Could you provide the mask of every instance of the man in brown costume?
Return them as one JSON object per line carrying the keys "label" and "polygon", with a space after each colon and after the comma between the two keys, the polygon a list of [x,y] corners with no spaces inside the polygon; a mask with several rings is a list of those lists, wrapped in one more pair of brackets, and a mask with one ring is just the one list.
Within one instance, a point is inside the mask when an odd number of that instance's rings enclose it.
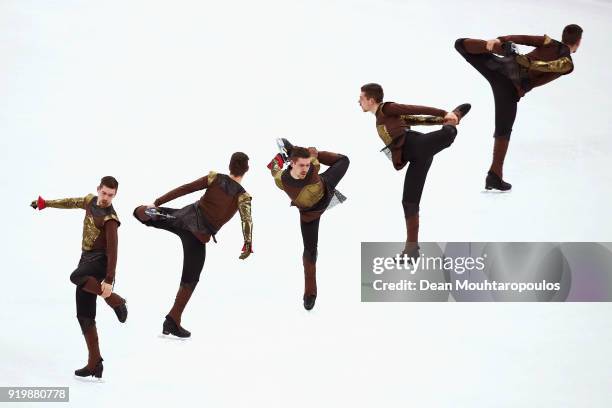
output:
{"label": "man in brown costume", "polygon": [[[489,83],[492,89],[495,103],[495,125],[493,155],[492,162],[485,181],[485,188],[489,190],[494,189],[502,191],[510,190],[512,186],[503,180],[503,164],[508,148],[513,125],[516,117],[518,100],[535,87],[541,86],[573,71],[574,68],[571,53],[576,52],[580,44],[583,30],[578,25],[572,24],[564,27],[561,43],[547,36],[517,35],[502,36],[488,41],[476,39],[461,38],[455,41],[455,48]],[[518,53],[515,44],[519,44],[534,47],[532,51],[524,55]]]}
{"label": "man in brown costume", "polygon": [[[420,256],[418,242],[420,201],[428,172],[435,155],[452,144],[457,134],[456,126],[463,117],[469,112],[471,104],[461,104],[451,112],[436,108],[416,105],[408,105],[391,102],[383,102],[384,94],[382,87],[374,82],[362,86],[359,101],[360,106],[364,112],[369,112],[375,115],[377,132],[385,146],[382,150],[390,158],[395,169],[399,171],[409,163],[404,182],[402,201],[407,232],[407,237],[405,247],[401,255],[407,263]],[[428,133],[419,133],[410,128],[416,125],[441,125],[441,129]]]}
{"label": "man in brown costume", "polygon": [[86,366],[74,372],[76,376],[83,377],[94,376],[98,378],[102,378],[103,366],[100,351],[95,319],[96,315],[96,302],[97,296],[103,297],[108,305],[113,308],[119,321],[123,323],[127,318],[127,310],[125,299],[113,292],[113,288],[117,258],[119,219],[112,205],[112,201],[116,194],[118,186],[117,180],[109,175],[102,178],[97,188],[98,196],[91,194],[84,197],[53,200],[46,200],[41,197],[29,204],[34,208],[40,210],[47,208],[72,209],[85,209],[85,216],[83,225],[82,254],[77,268],[70,276],[71,281],[76,285],[76,296],[77,318],[86,342],[88,350],[88,361]]}
{"label": "man in brown costume", "polygon": [[[163,324],[163,334],[171,334],[180,338],[190,337],[191,333],[181,326],[182,314],[199,280],[206,256],[206,243],[212,238],[216,242],[215,236],[222,226],[230,220],[236,212],[240,212],[244,243],[239,259],[246,259],[252,252],[252,236],[251,197],[240,184],[244,175],[248,170],[248,156],[240,151],[231,156],[229,167],[230,175],[210,171],[207,175],[173,190],[156,199],[153,205],[141,205],[134,210],[134,216],[145,225],[166,230],[175,234],[181,239],[184,257],[180,284],[174,303]],[[161,207],[165,203],[190,193],[207,189],[198,201],[180,209]]]}
{"label": "man in brown costume", "polygon": [[[346,198],[336,190],[336,186],[344,176],[349,166],[349,158],[345,155],[323,151],[318,151],[314,147],[306,148],[294,146],[285,139],[281,139],[287,156],[278,153],[268,165],[277,187],[285,191],[291,200],[291,205],[299,208],[300,222],[304,248],[302,257],[304,270],[305,284],[303,299],[304,309],[311,310],[314,306],[317,295],[316,272],[316,263],[318,247],[318,234],[320,217],[325,211]],[[321,163],[330,167],[324,172],[319,174]],[[286,159],[290,161],[289,167],[283,170]]]}

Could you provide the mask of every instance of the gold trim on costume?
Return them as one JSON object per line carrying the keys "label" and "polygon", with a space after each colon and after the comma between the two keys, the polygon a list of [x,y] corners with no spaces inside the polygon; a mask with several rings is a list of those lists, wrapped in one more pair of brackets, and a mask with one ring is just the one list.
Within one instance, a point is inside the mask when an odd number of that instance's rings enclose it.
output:
{"label": "gold trim on costume", "polygon": [[544,37],[544,43],[542,44],[547,45],[552,41],[551,37],[549,37],[549,36],[545,34]]}
{"label": "gold trim on costume", "polygon": [[217,172],[211,171],[210,171],[207,177],[207,181],[209,186],[212,184],[215,179],[217,175]]}
{"label": "gold trim on costume", "polygon": [[83,232],[82,249],[88,251],[93,249],[93,244],[100,234],[101,230],[96,227],[94,219],[92,216],[86,216],[84,220],[83,228]]}
{"label": "gold trim on costume", "polygon": [[113,213],[114,214],[110,214],[104,217],[103,222],[103,224],[110,220],[114,220],[120,223],[120,222],[117,215]]}
{"label": "gold trim on costume", "polygon": [[312,207],[314,205],[323,198],[324,194],[323,186],[322,182],[318,182],[318,183],[306,185],[300,192],[294,201],[294,204],[299,207],[306,208]]}
{"label": "gold trim on costume", "polygon": [[518,55],[516,58],[518,64],[530,70],[541,72],[545,72],[560,73],[562,74],[570,72],[573,68],[572,60],[568,57],[564,57],[551,61],[543,61],[531,60],[526,56],[522,55]]}
{"label": "gold trim on costume", "polygon": [[377,131],[379,136],[382,140],[385,145],[387,145],[391,144],[393,140],[391,135],[388,132],[385,125],[377,125]]}
{"label": "gold trim on costume", "polygon": [[384,105],[388,102],[381,102],[377,108],[376,114],[377,113],[381,112],[379,113],[383,116],[385,116],[383,110]]}

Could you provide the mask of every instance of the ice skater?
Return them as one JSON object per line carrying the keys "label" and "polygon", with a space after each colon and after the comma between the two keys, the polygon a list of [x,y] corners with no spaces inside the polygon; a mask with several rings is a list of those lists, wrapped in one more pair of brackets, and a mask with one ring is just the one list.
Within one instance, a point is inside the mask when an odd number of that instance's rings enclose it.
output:
{"label": "ice skater", "polygon": [[[302,257],[305,283],[303,298],[303,305],[306,310],[310,310],[314,307],[317,294],[316,271],[316,264],[318,248],[318,236],[320,217],[325,211],[346,198],[336,190],[336,186],[344,176],[349,166],[349,158],[341,154],[324,151],[318,151],[313,147],[308,148],[294,146],[285,139],[279,139],[282,152],[276,155],[268,165],[277,187],[284,191],[291,200],[291,205],[299,208],[301,230],[304,248]],[[329,166],[327,170],[319,174],[321,164]],[[286,169],[282,170],[285,163],[289,163]]]}
{"label": "ice skater", "polygon": [[[248,170],[248,156],[241,152],[236,152],[231,157],[229,165],[230,174],[228,175],[212,171],[207,175],[173,190],[156,199],[152,205],[142,205],[136,208],[133,214],[139,221],[148,226],[169,231],[181,238],[183,253],[183,265],[179,288],[173,305],[163,323],[162,333],[166,335],[170,334],[182,338],[190,337],[191,333],[181,325],[183,312],[198,282],[204,265],[206,253],[206,243],[212,238],[216,242],[215,236],[221,228],[226,223],[238,212],[240,213],[244,243],[239,259],[246,259],[252,252],[252,238],[251,197],[241,185],[244,175]],[[190,193],[207,189],[198,201],[180,209],[161,207],[165,203]]]}
{"label": "ice skater", "polygon": [[84,197],[52,200],[46,200],[39,196],[37,200],[32,201],[30,205],[35,209],[42,210],[46,208],[73,209],[85,209],[82,238],[82,253],[77,269],[70,275],[70,279],[76,286],[76,300],[77,318],[88,349],[88,361],[85,367],[75,371],[75,376],[101,378],[103,371],[103,360],[100,353],[99,342],[96,326],[96,304],[97,296],[101,296],[114,311],[119,321],[123,323],[127,318],[127,309],[125,299],[113,292],[113,288],[117,258],[119,219],[112,205],[112,201],[116,195],[118,187],[118,181],[113,177],[107,176],[102,178],[97,189],[98,196],[91,194]]}
{"label": "ice skater", "polygon": [[[468,103],[460,105],[451,112],[436,108],[414,105],[407,105],[390,102],[383,102],[384,94],[381,84],[369,83],[361,87],[359,103],[364,112],[369,112],[375,115],[377,131],[385,146],[381,151],[385,152],[391,160],[395,169],[399,171],[409,163],[404,182],[402,202],[407,232],[406,244],[401,256],[409,262],[419,256],[418,235],[420,202],[428,171],[436,154],[450,146],[454,141],[457,134],[456,126],[469,111],[472,106]],[[415,125],[442,125],[441,129],[428,133],[421,133],[410,129]]]}
{"label": "ice skater", "polygon": [[[506,191],[511,189],[511,184],[503,180],[503,166],[508,148],[513,125],[516,117],[518,100],[535,87],[541,86],[573,71],[572,53],[576,52],[580,45],[583,31],[580,26],[573,24],[564,27],[561,43],[547,36],[517,35],[502,36],[488,41],[476,39],[461,38],[455,41],[455,48],[490,84],[493,92],[495,107],[495,125],[493,155],[492,162],[485,181],[485,188]],[[518,53],[515,44],[527,45],[536,48],[524,55]]]}

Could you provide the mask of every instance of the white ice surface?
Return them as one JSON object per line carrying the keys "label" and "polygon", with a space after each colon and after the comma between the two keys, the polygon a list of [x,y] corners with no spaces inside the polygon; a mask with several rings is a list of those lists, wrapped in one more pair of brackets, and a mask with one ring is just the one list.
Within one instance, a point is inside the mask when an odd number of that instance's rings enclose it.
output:
{"label": "white ice surface", "polygon": [[[70,386],[72,406],[103,407],[118,403],[122,406],[293,407],[426,407],[610,407],[612,379],[610,304],[360,304],[359,242],[404,240],[401,200],[402,172],[395,172],[381,152],[372,116],[361,112],[357,103],[360,85],[374,81],[384,85],[387,100],[449,108],[470,101],[474,109],[460,126],[455,144],[435,158],[423,196],[420,239],[426,241],[612,241],[610,51],[612,5],[603,1],[435,1],[256,1],[201,2],[117,1],[4,1],[0,2],[0,181],[3,213],[0,312],[0,385]],[[217,245],[210,243],[202,280],[183,318],[194,337],[185,343],[158,338],[162,321],[174,298],[182,262],[179,241],[170,234],[141,226],[130,216],[133,207],[212,170],[225,171],[230,154],[238,149],[249,153],[252,168],[242,184],[253,195],[254,255],[243,263],[237,259],[243,241],[237,218],[223,228]],[[506,34],[548,34],[558,39],[563,25],[576,22],[585,28],[583,45],[574,56],[575,72],[531,93],[521,102],[504,173],[515,189],[509,195],[482,193],[492,142],[492,94],[486,82],[453,50],[456,37],[488,38]],[[115,175],[121,184],[115,206],[122,220],[116,291],[128,299],[130,318],[122,327],[103,302],[98,302],[98,324],[105,367],[103,385],[73,380],[71,371],[84,365],[87,352],[75,318],[74,287],[67,278],[78,262],[82,212],[53,210],[36,213],[26,205],[39,194],[49,198],[85,195],[107,174]],[[298,213],[273,183],[265,166],[274,153],[276,137],[350,155],[351,165],[339,188],[350,200],[322,217],[319,245],[319,297],[313,313],[301,309],[302,273]],[[195,200],[195,195],[172,202],[177,207]]]}

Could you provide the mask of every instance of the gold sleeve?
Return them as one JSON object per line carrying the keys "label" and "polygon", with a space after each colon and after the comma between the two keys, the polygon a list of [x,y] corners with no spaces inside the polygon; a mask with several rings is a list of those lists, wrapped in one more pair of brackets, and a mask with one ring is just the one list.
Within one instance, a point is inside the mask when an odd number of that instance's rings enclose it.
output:
{"label": "gold sleeve", "polygon": [[284,190],[284,189],[281,178],[283,172],[282,170],[276,161],[275,159],[272,164],[271,173],[274,179],[276,185],[279,189]]}
{"label": "gold sleeve", "polygon": [[94,198],[94,194],[90,194],[84,197],[72,198],[68,198],[52,200],[45,200],[45,205],[46,207],[62,209],[78,209],[76,208],[84,209],[86,204],[87,204]]}
{"label": "gold sleeve", "polygon": [[522,66],[531,70],[542,72],[548,72],[564,74],[569,72],[573,70],[573,64],[571,59],[567,57],[563,57],[552,61],[543,61],[531,60],[527,57],[523,55],[519,55],[517,58],[517,63]]}
{"label": "gold sleeve", "polygon": [[436,116],[416,115],[401,115],[400,118],[403,119],[407,126],[419,126],[438,125],[442,125],[444,121],[443,117]]}
{"label": "gold sleeve", "polygon": [[251,204],[252,198],[248,193],[244,193],[239,196],[238,201],[238,208],[240,215],[241,221],[244,240],[246,242],[252,242],[252,234],[253,226],[251,214]]}

